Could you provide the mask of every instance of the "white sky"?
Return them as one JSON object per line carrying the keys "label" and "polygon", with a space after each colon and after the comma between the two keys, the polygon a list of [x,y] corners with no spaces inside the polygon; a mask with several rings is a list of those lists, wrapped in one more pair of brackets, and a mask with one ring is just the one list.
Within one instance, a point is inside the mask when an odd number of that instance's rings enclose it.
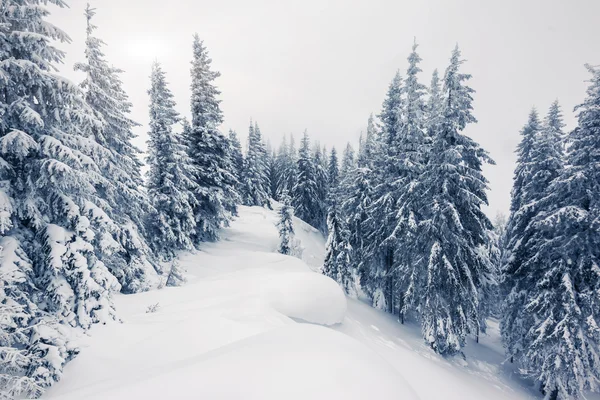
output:
{"label": "white sky", "polygon": [[[421,81],[428,85],[434,67],[443,73],[454,45],[458,43],[467,62],[462,70],[473,75],[471,85],[476,91],[474,108],[479,122],[466,131],[491,153],[498,165],[485,168],[491,184],[489,216],[508,210],[514,165],[514,150],[531,107],[536,105],[543,116],[552,101],[558,97],[570,129],[574,123],[573,107],[584,99],[587,75],[583,63],[600,64],[599,0],[506,0],[502,1],[460,0],[403,1],[399,0],[251,0],[91,0],[92,6],[97,8],[96,34],[106,42],[105,52],[110,62],[126,71],[121,78],[134,105],[133,118],[146,125],[150,66],[155,58],[162,62],[182,114],[189,115],[189,66],[193,33],[197,32],[208,47],[215,69],[223,74],[218,80],[225,119],[223,131],[233,128],[244,138],[250,117],[258,121],[264,136],[277,146],[283,134],[295,133],[297,140],[306,128],[313,139],[340,149],[348,141],[356,144],[371,112],[379,113],[388,86],[397,68],[404,72],[414,36],[418,40],[420,54],[423,59]],[[71,8],[62,10],[52,6],[52,21],[71,36],[73,44],[60,46],[68,52],[62,73],[77,82],[82,77],[72,71],[73,62],[82,61],[85,32],[84,0],[67,0]],[[139,147],[145,147],[146,126],[137,129]]]}

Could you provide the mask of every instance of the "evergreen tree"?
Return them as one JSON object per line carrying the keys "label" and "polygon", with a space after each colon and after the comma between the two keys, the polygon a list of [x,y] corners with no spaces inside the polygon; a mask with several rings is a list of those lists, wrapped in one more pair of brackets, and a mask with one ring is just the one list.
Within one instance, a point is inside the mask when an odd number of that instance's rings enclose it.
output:
{"label": "evergreen tree", "polygon": [[290,204],[291,200],[289,196],[286,192],[283,192],[281,196],[281,207],[278,212],[279,218],[277,226],[279,230],[280,243],[278,250],[280,254],[293,255],[294,245],[293,209]]}
{"label": "evergreen tree", "polygon": [[298,163],[298,175],[297,182],[294,188],[293,193],[292,203],[296,212],[296,216],[312,226],[318,228],[319,224],[319,215],[318,188],[316,180],[316,169],[310,149],[310,142],[307,132],[305,132],[300,147]]}
{"label": "evergreen tree", "polygon": [[341,166],[339,172],[339,178],[342,183],[346,179],[356,167],[355,153],[353,147],[348,143],[344,151],[342,158]]}
{"label": "evergreen tree", "polygon": [[239,194],[243,192],[242,184],[243,180],[244,163],[244,159],[242,151],[242,147],[236,132],[232,130],[229,130],[229,143],[230,147],[229,149],[230,161],[233,168],[232,173],[238,182],[238,186],[236,188]]}
{"label": "evergreen tree", "polygon": [[326,246],[326,254],[322,273],[338,282],[346,294],[353,298],[357,298],[356,289],[354,283],[354,275],[351,260],[351,247],[348,241],[348,232],[345,228],[335,205],[334,205],[328,214],[327,221],[329,235]]}
{"label": "evergreen tree", "polygon": [[251,122],[249,127],[248,142],[248,151],[245,160],[245,165],[243,174],[244,194],[244,204],[251,206],[264,206],[269,204],[269,184],[267,158],[267,153],[258,125]]}
{"label": "evergreen tree", "polygon": [[426,120],[425,122],[428,140],[430,140],[437,135],[437,133],[440,128],[443,115],[442,111],[444,100],[442,95],[442,91],[437,68],[433,72],[432,77],[428,91],[429,97],[426,106]]}
{"label": "evergreen tree", "polygon": [[369,165],[373,162],[374,152],[377,150],[374,148],[375,144],[376,129],[374,119],[372,113],[369,117],[368,122],[366,135],[360,146],[359,151],[357,163],[359,168],[365,167]]}
{"label": "evergreen tree", "polygon": [[[151,210],[151,205],[140,189],[143,183],[141,173],[141,163],[137,156],[142,152],[131,143],[135,136],[132,129],[139,125],[128,117],[132,106],[123,88],[119,75],[122,71],[109,65],[102,51],[103,41],[93,35],[96,28],[91,21],[96,12],[88,4],[85,14],[87,20],[85,62],[76,64],[74,69],[87,74],[81,85],[85,93],[85,100],[101,124],[92,127],[94,139],[110,152],[93,152],[93,160],[99,166],[103,179],[98,179],[94,189],[102,199],[102,203],[87,207],[85,211],[92,224],[92,229],[102,233],[96,236],[94,245],[103,251],[97,255],[106,264],[121,283],[123,292],[130,293],[146,290],[152,286],[155,273],[153,268],[152,253],[145,239],[145,217]],[[104,215],[99,218],[98,213],[105,213],[114,223],[107,221]],[[105,243],[112,244],[107,248],[103,248]],[[113,239],[108,240],[109,234]]]}
{"label": "evergreen tree", "polygon": [[492,266],[482,246],[486,245],[491,224],[481,209],[482,205],[487,203],[486,193],[487,183],[481,172],[482,162],[492,162],[486,152],[473,140],[461,133],[468,124],[476,121],[471,112],[473,90],[464,83],[471,77],[459,71],[462,62],[458,46],[452,53],[451,61],[444,77],[444,103],[441,126],[438,133],[433,139],[428,166],[422,176],[424,193],[428,193],[428,201],[424,209],[429,211],[420,224],[421,261],[426,271],[426,280],[418,305],[424,338],[427,344],[440,354],[454,354],[464,346],[466,335],[471,332],[478,334],[480,328],[479,299],[482,288],[491,273]]}
{"label": "evergreen tree", "polygon": [[[516,258],[513,253],[505,279],[512,286],[507,302],[503,331],[508,351],[519,363],[523,372],[537,381],[548,399],[582,398],[584,390],[598,391],[600,376],[600,311],[597,306],[599,302],[600,273],[599,269],[600,243],[598,220],[600,213],[600,174],[598,168],[600,160],[600,69],[589,67],[592,76],[586,99],[578,108],[578,125],[569,135],[565,166],[546,190],[547,195],[536,206],[537,211],[523,233],[526,243],[519,246],[521,254],[527,249],[525,256],[519,258],[521,265],[513,265]],[[549,155],[536,151],[531,154],[534,164],[541,167],[534,181],[525,183],[533,190],[538,187],[538,179],[550,179],[557,169],[557,149],[561,149],[556,140],[561,125],[557,106],[553,105],[546,121],[541,149],[553,148]],[[515,327],[515,332],[510,333],[511,326]]]}
{"label": "evergreen tree", "polygon": [[339,174],[340,176],[338,158],[337,154],[337,150],[333,147],[330,153],[328,165],[328,169],[329,187],[330,192],[335,192],[339,185],[340,181]]}
{"label": "evergreen tree", "polygon": [[165,75],[157,61],[152,67],[150,95],[150,113],[148,149],[148,156],[147,161],[149,168],[147,182],[148,196],[156,211],[151,215],[149,225],[149,234],[152,239],[154,248],[159,252],[168,257],[172,256],[176,250],[195,248],[192,240],[196,225],[193,211],[196,204],[194,192],[199,188],[191,178],[194,173],[186,148],[181,137],[173,131],[173,125],[179,121],[179,116],[175,109],[175,104],[172,94],[167,85]]}
{"label": "evergreen tree", "polygon": [[317,208],[315,211],[315,227],[320,230],[323,234],[327,234],[327,218],[328,210],[327,203],[329,192],[329,181],[327,168],[326,157],[322,152],[318,143],[315,147],[313,154],[313,161],[315,168],[315,180],[317,191],[317,199],[316,197]]}
{"label": "evergreen tree", "polygon": [[298,152],[296,149],[294,136],[290,133],[290,137],[287,162],[286,175],[282,180],[285,182],[284,185],[288,193],[292,194],[295,186],[296,186],[298,179],[299,172],[298,167]]}
{"label": "evergreen tree", "polygon": [[274,164],[277,171],[275,184],[276,186],[276,199],[280,201],[284,190],[286,190],[286,180],[288,172],[288,168],[290,168],[290,160],[289,149],[285,135],[284,134],[280,145],[275,156]]}
{"label": "evergreen tree", "polygon": [[[370,175],[366,180],[372,188],[371,199],[367,214],[369,218],[361,224],[364,237],[369,240],[363,242],[364,259],[368,259],[370,263],[363,265],[360,272],[361,284],[370,296],[375,307],[393,313],[397,308],[393,301],[396,283],[394,277],[395,252],[396,244],[392,234],[393,230],[396,225],[397,200],[394,196],[394,188],[389,184],[394,184],[397,174],[395,161],[398,139],[402,125],[402,115],[404,107],[402,79],[398,71],[389,86],[386,98],[383,104],[382,111],[379,117],[382,122],[381,132],[377,141],[376,153]],[[365,176],[360,179],[365,182]]]}
{"label": "evergreen tree", "polygon": [[189,155],[195,170],[194,179],[199,188],[196,192],[197,204],[194,211],[197,229],[195,236],[196,241],[215,241],[218,237],[218,232],[221,227],[227,224],[231,213],[235,213],[240,200],[235,188],[238,183],[232,172],[231,160],[228,155],[228,142],[218,129],[223,120],[220,103],[217,97],[220,93],[214,84],[214,80],[219,77],[221,73],[211,70],[211,61],[206,48],[196,33],[194,37],[192,66],[191,103],[192,122],[188,133]]}
{"label": "evergreen tree", "polygon": [[388,166],[385,186],[391,189],[397,208],[387,219],[396,223],[387,242],[395,245],[393,269],[397,272],[397,279],[395,296],[401,321],[409,310],[413,309],[426,279],[424,272],[414,261],[422,254],[414,246],[420,235],[418,224],[425,218],[424,213],[423,201],[426,197],[419,189],[422,175],[425,169],[428,147],[425,118],[426,109],[424,100],[425,86],[418,82],[417,74],[422,71],[419,66],[421,59],[416,50],[418,46],[415,42],[408,58],[409,66],[407,71],[404,90],[406,98],[402,105],[404,117],[388,153]]}
{"label": "evergreen tree", "polygon": [[511,205],[511,213],[506,232],[506,245],[509,257],[503,268],[504,293],[507,294],[502,326],[502,331],[508,352],[513,358],[521,353],[524,349],[522,341],[525,337],[528,324],[523,318],[531,318],[523,309],[527,300],[527,292],[531,283],[529,280],[531,272],[522,267],[535,251],[535,243],[529,235],[534,232],[528,228],[533,219],[547,207],[543,201],[548,195],[548,188],[552,182],[560,173],[563,161],[561,131],[563,125],[558,104],[554,104],[543,126],[540,122],[536,111],[532,109],[527,123],[521,131],[522,140],[517,149],[518,157],[515,171]]}
{"label": "evergreen tree", "polygon": [[268,140],[266,147],[267,183],[268,181],[268,196],[273,199],[278,200],[279,176],[279,171],[277,168],[277,156],[270,143]]}

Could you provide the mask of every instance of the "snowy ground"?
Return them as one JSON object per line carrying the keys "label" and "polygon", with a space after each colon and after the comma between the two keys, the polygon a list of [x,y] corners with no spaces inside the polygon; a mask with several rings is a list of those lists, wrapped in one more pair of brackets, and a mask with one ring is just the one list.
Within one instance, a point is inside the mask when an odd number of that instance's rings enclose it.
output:
{"label": "snowy ground", "polygon": [[[537,397],[536,392],[519,380],[504,359],[496,325],[493,321],[489,336],[484,336],[479,344],[470,342],[465,352],[466,360],[459,357],[448,359],[437,356],[424,346],[417,325],[399,325],[392,316],[378,311],[359,301],[347,300],[334,282],[314,272],[322,263],[325,241],[317,231],[298,220],[294,224],[304,247],[303,260],[277,254],[276,213],[260,208],[241,207],[239,218],[225,231],[221,242],[205,245],[199,253],[182,255],[180,263],[188,270],[189,283],[180,288],[171,288],[127,296],[119,295],[116,300],[117,309],[123,322],[93,328],[90,336],[81,337],[82,353],[66,367],[63,379],[43,397],[50,399],[244,399],[423,399],[524,399]],[[157,312],[146,313],[147,307],[157,304]]]}

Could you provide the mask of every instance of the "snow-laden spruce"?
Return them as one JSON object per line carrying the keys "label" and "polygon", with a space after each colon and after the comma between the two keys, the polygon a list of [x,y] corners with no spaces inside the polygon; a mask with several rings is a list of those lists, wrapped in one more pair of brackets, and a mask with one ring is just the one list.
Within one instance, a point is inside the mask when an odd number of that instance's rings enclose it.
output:
{"label": "snow-laden spruce", "polygon": [[350,143],[347,143],[343,153],[340,167],[339,172],[339,176],[340,182],[343,182],[346,178],[350,176],[351,172],[356,168],[356,162],[355,153],[354,149]]}
{"label": "snow-laden spruce", "polygon": [[237,134],[234,130],[230,130],[228,135],[229,147],[229,156],[231,164],[232,169],[232,173],[236,179],[237,183],[236,189],[240,194],[243,191],[242,186],[243,179],[242,179],[244,167],[244,158],[240,141]]}
{"label": "snow-laden spruce", "polygon": [[322,150],[317,143],[313,151],[313,164],[315,168],[316,198],[315,223],[314,227],[321,231],[322,233],[327,234],[327,222],[328,206],[327,202],[328,198],[329,190],[328,163],[325,149]]}
{"label": "snow-laden spruce", "polygon": [[340,175],[339,168],[339,163],[338,158],[337,151],[335,147],[333,147],[329,155],[328,166],[328,180],[330,195],[335,194],[339,186],[340,180],[339,173]]}
{"label": "snow-laden spruce", "polygon": [[492,225],[481,209],[487,202],[487,181],[481,171],[483,162],[493,162],[482,148],[462,132],[468,124],[477,122],[472,113],[472,90],[465,82],[472,77],[459,71],[463,62],[458,46],[453,52],[443,80],[443,107],[441,111],[441,123],[432,141],[427,167],[420,178],[427,197],[425,205],[426,214],[419,226],[422,257],[419,261],[426,270],[426,278],[418,302],[423,333],[426,343],[439,354],[454,354],[464,346],[467,333],[478,334],[480,329],[479,300],[482,292],[491,281],[492,266],[487,253],[483,248],[487,243]]}
{"label": "snow-laden spruce", "polygon": [[562,120],[558,104],[554,103],[543,125],[535,108],[531,111],[527,122],[521,131],[521,141],[517,148],[518,157],[514,177],[511,204],[511,212],[507,227],[505,244],[509,257],[503,268],[503,291],[506,297],[502,325],[502,331],[508,354],[512,358],[519,358],[525,348],[524,341],[531,322],[525,321],[535,316],[525,310],[529,290],[535,279],[540,277],[534,272],[538,268],[532,265],[533,271],[523,267],[535,252],[536,243],[531,236],[533,231],[529,225],[538,214],[545,212],[549,204],[544,199],[548,196],[550,184],[561,172],[563,165],[562,142]]}
{"label": "snow-laden spruce", "polygon": [[356,298],[357,294],[354,282],[354,270],[351,260],[351,255],[352,249],[348,239],[348,232],[338,212],[338,207],[334,204],[328,213],[327,222],[329,233],[326,246],[326,253],[322,273],[336,281],[348,296]]}
{"label": "snow-laden spruce", "polygon": [[178,250],[189,250],[194,248],[193,239],[196,227],[196,222],[194,216],[194,208],[197,204],[195,193],[199,188],[193,179],[194,171],[184,143],[180,134],[174,132],[174,126],[179,120],[179,116],[175,109],[176,104],[172,94],[167,85],[165,74],[159,63],[155,62],[152,67],[151,80],[151,86],[148,92],[150,99],[149,115],[148,150],[147,163],[149,168],[146,184],[149,198],[154,208],[154,212],[149,216],[148,231],[154,249],[165,257],[170,258]]}
{"label": "snow-laden spruce", "polygon": [[[600,69],[587,66],[592,76],[585,101],[578,108],[578,125],[569,135],[565,166],[551,183],[523,235],[527,240],[527,254],[519,259],[518,269],[508,268],[506,279],[513,284],[506,305],[511,308],[504,321],[504,336],[510,353],[519,364],[523,373],[535,379],[547,399],[562,399],[581,398],[587,389],[598,391],[600,379],[600,270],[600,231],[599,226],[600,202]],[[559,153],[560,145],[556,143],[561,124],[554,104],[546,121],[545,135],[541,148],[551,156]],[[537,174],[537,178],[550,177],[549,172],[556,173],[556,165],[545,163],[555,157],[540,156],[538,165],[543,174]],[[507,331],[512,327],[518,328],[514,335]],[[528,183],[535,189],[538,183],[533,181]]]}
{"label": "snow-laden spruce", "polygon": [[268,185],[268,194],[271,199],[279,200],[279,186],[280,172],[278,168],[277,161],[277,154],[273,149],[271,145],[270,141],[267,141],[266,148],[267,179]]}
{"label": "snow-laden spruce", "polygon": [[307,132],[305,131],[301,142],[297,164],[298,175],[297,180],[292,193],[292,204],[294,207],[296,216],[311,225],[315,227],[319,226],[319,216],[318,189],[316,179],[316,168],[310,148],[310,140]]}
{"label": "snow-laden spruce", "polygon": [[298,174],[297,163],[297,154],[293,135],[290,135],[289,145],[284,135],[284,137],[278,151],[276,162],[279,171],[277,185],[278,199],[284,191],[288,193],[288,195],[292,193],[296,183]]}
{"label": "snow-laden spruce", "polygon": [[[357,185],[369,184],[370,199],[368,213],[358,219],[366,218],[360,224],[362,240],[362,259],[370,261],[360,268],[361,284],[366,292],[370,295],[374,307],[391,312],[396,312],[397,306],[394,302],[394,289],[395,285],[393,268],[395,256],[394,240],[389,240],[395,225],[396,200],[390,182],[393,182],[395,168],[392,161],[393,147],[397,142],[401,126],[403,105],[404,104],[402,78],[398,70],[389,86],[379,117],[381,121],[381,131],[378,136],[375,156],[372,161],[373,168],[366,170],[360,170],[356,180]],[[363,175],[368,172],[369,176]]]}
{"label": "snow-laden spruce", "polygon": [[289,195],[284,191],[281,196],[281,206],[278,212],[279,220],[277,225],[280,241],[278,249],[279,254],[292,255],[294,250],[295,240],[295,235],[293,223],[293,218],[294,214]]}
{"label": "snow-laden spruce", "polygon": [[93,138],[108,151],[93,151],[91,155],[93,160],[99,167],[99,174],[103,177],[95,185],[95,192],[102,200],[102,204],[88,205],[85,210],[93,228],[101,233],[95,237],[94,245],[102,251],[99,256],[121,283],[123,292],[132,293],[149,289],[153,284],[152,275],[155,275],[153,257],[145,238],[145,217],[151,209],[151,205],[140,189],[143,183],[141,173],[141,162],[138,157],[141,152],[131,143],[135,136],[132,129],[139,125],[129,117],[132,105],[123,89],[120,77],[121,70],[110,65],[102,52],[103,41],[93,35],[96,28],[91,21],[96,11],[88,5],[85,12],[87,21],[86,38],[85,63],[76,63],[75,69],[84,72],[86,77],[80,84],[85,93],[85,99],[100,124],[92,127]]}
{"label": "snow-laden spruce", "polygon": [[248,150],[245,158],[242,176],[243,186],[242,192],[244,204],[252,206],[253,205],[264,206],[269,204],[269,188],[270,184],[268,170],[267,150],[260,131],[258,124],[250,122],[248,137]]}
{"label": "snow-laden spruce", "polygon": [[217,97],[220,93],[213,81],[220,76],[219,72],[211,70],[211,60],[203,43],[196,33],[193,44],[193,55],[191,71],[191,111],[192,119],[191,126],[185,132],[189,155],[194,169],[194,180],[198,187],[196,191],[196,204],[194,211],[196,223],[195,242],[218,240],[218,232],[221,227],[228,223],[231,213],[235,213],[240,200],[236,187],[238,183],[232,172],[231,159],[229,155],[229,144],[227,138],[217,129],[223,121],[222,112],[220,108],[220,101]]}
{"label": "snow-laden spruce", "polygon": [[384,240],[394,247],[392,266],[395,276],[392,278],[396,281],[393,294],[401,322],[408,312],[414,310],[426,279],[424,270],[418,262],[421,250],[416,246],[420,234],[418,226],[425,217],[424,213],[427,209],[422,201],[427,198],[420,186],[422,174],[424,173],[428,154],[429,138],[426,133],[425,124],[426,111],[425,106],[425,86],[418,81],[418,75],[421,70],[419,66],[421,59],[416,50],[418,46],[415,41],[408,59],[408,66],[404,87],[405,99],[401,106],[403,115],[395,136],[389,138],[390,148],[388,152],[386,174],[382,185],[393,193],[391,194],[396,203],[396,208],[387,219],[395,225],[389,237]]}

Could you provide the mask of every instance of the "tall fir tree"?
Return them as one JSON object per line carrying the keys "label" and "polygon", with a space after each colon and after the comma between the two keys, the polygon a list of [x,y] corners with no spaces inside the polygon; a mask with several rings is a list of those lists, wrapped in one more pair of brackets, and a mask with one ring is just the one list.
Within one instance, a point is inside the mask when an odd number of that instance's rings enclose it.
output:
{"label": "tall fir tree", "polygon": [[279,187],[280,171],[277,165],[277,156],[276,152],[272,148],[270,142],[267,142],[266,149],[267,149],[266,156],[267,171],[268,193],[269,197],[279,201],[278,191]]}
{"label": "tall fir tree", "polygon": [[323,234],[327,234],[327,225],[328,203],[327,205],[329,190],[327,164],[326,155],[323,154],[321,147],[317,144],[314,149],[313,154],[313,162],[315,169],[315,181],[317,189],[317,195],[316,202],[317,208],[315,211],[315,227],[320,230]]}
{"label": "tall fir tree", "polygon": [[[518,362],[523,373],[535,379],[547,399],[560,399],[581,398],[585,390],[598,391],[600,379],[600,312],[598,308],[600,288],[599,250],[600,180],[600,70],[588,66],[592,76],[585,101],[577,107],[578,126],[569,134],[565,166],[545,191],[546,195],[535,207],[537,211],[523,233],[525,244],[518,247],[522,256],[517,259],[512,253],[505,279],[510,285],[503,327],[504,338],[510,355]],[[561,146],[557,144],[561,125],[557,106],[553,105],[546,120],[541,142],[531,154],[532,164],[539,168],[534,180],[526,183],[533,191],[541,185],[540,179],[549,179],[556,174]],[[512,326],[516,332],[509,332]]]}
{"label": "tall fir tree", "polygon": [[375,307],[394,313],[398,306],[393,302],[396,283],[394,279],[395,245],[392,235],[396,222],[395,214],[396,208],[396,201],[393,188],[390,184],[395,182],[393,178],[397,175],[396,166],[393,161],[396,157],[396,149],[402,125],[402,115],[404,108],[404,94],[403,81],[398,71],[389,86],[387,94],[379,117],[382,123],[381,130],[376,145],[376,153],[368,180],[364,175],[357,183],[362,184],[368,182],[372,188],[367,220],[360,225],[365,237],[369,240],[363,240],[364,259],[368,259],[369,263],[363,265],[360,271],[361,283],[370,297]]}
{"label": "tall fir tree", "polygon": [[266,146],[263,142],[260,130],[257,124],[251,121],[249,126],[248,143],[248,149],[245,161],[243,176],[243,190],[244,204],[251,206],[264,206],[269,204],[269,182],[267,156]]}
{"label": "tall fir tree", "polygon": [[298,166],[298,152],[296,148],[294,135],[290,133],[290,138],[288,152],[287,151],[288,156],[286,162],[287,166],[285,174],[282,178],[282,186],[287,190],[290,195],[292,195],[297,182],[299,173]]}
{"label": "tall fir tree", "polygon": [[359,149],[357,163],[358,167],[360,168],[368,166],[373,162],[373,160],[375,149],[375,144],[376,128],[373,115],[372,113],[369,117],[368,122],[366,134],[363,140]]}
{"label": "tall fir tree", "polygon": [[339,214],[337,206],[333,205],[330,210],[327,217],[328,232],[328,237],[326,247],[326,253],[322,273],[327,276],[333,279],[341,286],[345,293],[351,297],[356,298],[357,294],[354,282],[354,273],[351,260],[351,247],[348,241],[348,232],[344,225],[341,217]]}
{"label": "tall fir tree", "polygon": [[428,213],[420,224],[421,239],[420,244],[422,257],[419,261],[426,270],[426,280],[418,304],[425,342],[439,354],[454,354],[464,346],[467,333],[478,333],[480,328],[479,297],[491,273],[492,266],[482,246],[486,246],[492,226],[480,207],[487,203],[487,182],[481,171],[483,162],[493,162],[482,148],[469,137],[461,133],[469,123],[477,122],[472,113],[472,89],[465,84],[471,76],[458,71],[462,63],[460,52],[456,46],[444,77],[442,121],[437,134],[432,139],[432,146],[427,167],[421,178],[423,183],[424,193],[428,193],[428,202],[424,206]]}
{"label": "tall fir tree", "polygon": [[337,150],[333,147],[330,152],[328,166],[328,177],[329,189],[330,193],[335,193],[339,186],[340,180],[339,163],[337,154]]}
{"label": "tall fir tree", "polygon": [[301,144],[299,152],[299,156],[297,164],[298,172],[297,181],[292,194],[292,204],[295,210],[296,216],[317,229],[320,221],[318,212],[319,208],[318,197],[318,188],[316,180],[316,169],[310,148],[310,140],[307,132],[305,131]]}
{"label": "tall fir tree", "polygon": [[281,195],[281,202],[282,204],[278,212],[279,218],[277,225],[279,233],[280,241],[278,252],[287,255],[293,255],[295,242],[295,233],[293,223],[293,219],[294,213],[291,204],[291,199],[285,190]]}
{"label": "tall fir tree", "polygon": [[228,155],[228,140],[218,129],[219,125],[223,122],[223,118],[218,97],[220,93],[213,81],[220,76],[219,72],[211,70],[212,61],[204,44],[196,33],[193,44],[193,55],[191,71],[192,80],[191,87],[191,108],[192,120],[187,139],[189,155],[195,170],[194,180],[198,186],[196,193],[197,204],[194,210],[197,229],[196,228],[195,241],[213,241],[219,238],[219,229],[228,223],[231,214],[235,213],[240,200],[239,195],[236,190],[237,181],[232,172],[231,160]]}
{"label": "tall fir tree", "polygon": [[152,239],[153,246],[159,253],[168,258],[172,257],[177,250],[194,249],[193,237],[196,226],[194,215],[194,208],[196,204],[195,192],[198,188],[193,179],[194,171],[181,135],[174,132],[173,127],[179,120],[179,116],[175,109],[176,104],[167,84],[165,75],[159,63],[155,62],[152,67],[151,80],[151,86],[148,92],[150,99],[149,115],[150,114],[147,164],[149,168],[146,185],[149,198],[155,210],[149,218],[149,235]]}
{"label": "tall fir tree", "polygon": [[394,296],[401,322],[408,310],[414,310],[419,295],[426,279],[422,269],[413,261],[421,255],[414,245],[418,240],[420,233],[417,225],[425,218],[423,203],[425,197],[419,189],[421,177],[425,170],[429,143],[426,130],[425,86],[418,81],[418,75],[421,71],[419,66],[421,59],[417,52],[418,46],[415,41],[409,56],[404,91],[406,98],[402,105],[403,120],[388,156],[388,175],[385,179],[390,181],[385,185],[392,190],[392,195],[396,202],[397,209],[387,219],[396,223],[388,241],[395,245],[393,268],[397,275]]}
{"label": "tall fir tree", "polygon": [[342,183],[346,178],[350,176],[352,172],[356,167],[355,151],[354,150],[350,143],[347,143],[342,156],[342,159],[339,171],[339,178]]}
{"label": "tall fir tree", "polygon": [[503,316],[502,331],[508,352],[512,358],[517,357],[523,352],[528,324],[525,319],[533,317],[523,310],[527,299],[528,287],[531,283],[530,278],[531,272],[522,267],[534,253],[536,244],[531,235],[534,231],[529,228],[530,223],[547,207],[543,200],[547,197],[550,184],[558,177],[563,167],[562,134],[563,123],[558,104],[554,103],[543,125],[539,120],[537,112],[532,109],[527,123],[521,131],[522,139],[517,149],[518,155],[514,178],[511,205],[511,212],[505,235],[506,245],[509,257],[503,268],[504,292],[506,296],[505,312]]}
{"label": "tall fir tree", "polygon": [[236,186],[237,192],[241,194],[243,190],[242,185],[243,180],[242,176],[244,168],[244,158],[240,141],[236,132],[232,130],[229,130],[228,141],[229,139],[229,154],[230,160],[232,167],[232,173],[236,179],[238,183],[237,188]]}
{"label": "tall fir tree", "polygon": [[[120,78],[121,70],[109,65],[102,51],[104,42],[93,34],[97,27],[91,23],[96,11],[87,4],[85,15],[87,20],[85,62],[75,64],[75,70],[85,72],[85,78],[80,84],[85,93],[85,100],[102,125],[92,127],[95,140],[111,152],[95,154],[94,161],[99,165],[103,180],[98,180],[95,186],[95,190],[104,202],[86,208],[86,212],[91,221],[93,229],[102,233],[96,236],[94,245],[104,250],[100,257],[121,283],[123,292],[132,293],[149,289],[154,284],[155,266],[152,252],[146,241],[145,217],[151,210],[151,206],[141,189],[143,185],[141,173],[141,162],[138,157],[141,151],[132,144],[134,137],[133,128],[139,125],[129,117],[132,105],[123,89]],[[98,215],[105,213],[114,223]],[[110,247],[104,248],[103,243],[111,243]],[[113,240],[107,240],[110,234]]]}

